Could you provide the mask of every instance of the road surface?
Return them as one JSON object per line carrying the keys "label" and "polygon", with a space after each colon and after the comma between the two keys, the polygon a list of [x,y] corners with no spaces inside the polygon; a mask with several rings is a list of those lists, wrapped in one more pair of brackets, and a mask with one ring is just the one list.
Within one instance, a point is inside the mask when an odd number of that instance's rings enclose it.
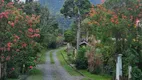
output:
{"label": "road surface", "polygon": [[43,80],[81,80],[82,78],[83,77],[75,76],[71,76],[61,65],[56,55],[56,52],[59,50],[54,50],[52,54],[53,54],[53,58],[55,62],[55,64],[51,64],[50,61],[50,52],[51,51],[47,52],[46,59],[47,59],[45,64],[39,65],[38,66],[39,69],[41,69],[44,75],[43,76]]}

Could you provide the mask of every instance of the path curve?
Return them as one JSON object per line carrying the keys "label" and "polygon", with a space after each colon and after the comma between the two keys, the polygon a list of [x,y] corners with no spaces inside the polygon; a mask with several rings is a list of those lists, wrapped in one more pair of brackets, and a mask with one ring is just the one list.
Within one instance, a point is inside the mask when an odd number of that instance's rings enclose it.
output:
{"label": "path curve", "polygon": [[53,58],[55,62],[55,64],[51,64],[50,61],[50,53],[51,51],[49,51],[48,53],[47,51],[46,59],[47,59],[45,64],[38,65],[37,68],[41,69],[44,75],[43,76],[43,80],[80,80],[83,78],[81,77],[71,76],[61,65],[57,57],[56,52],[58,52],[58,50],[54,50],[53,52],[52,50],[53,54],[52,52],[53,56]]}

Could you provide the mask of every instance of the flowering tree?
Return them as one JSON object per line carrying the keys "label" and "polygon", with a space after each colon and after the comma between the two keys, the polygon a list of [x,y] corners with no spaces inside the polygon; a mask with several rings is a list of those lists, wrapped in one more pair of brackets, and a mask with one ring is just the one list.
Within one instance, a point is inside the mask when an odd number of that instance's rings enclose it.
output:
{"label": "flowering tree", "polygon": [[[140,58],[142,57],[141,54],[142,53],[141,51],[142,47],[140,46],[142,43],[141,32],[142,32],[141,28],[137,26],[138,21],[141,17],[141,13],[142,7],[141,2],[138,0],[139,1],[129,0],[131,1],[124,0],[123,4],[119,5],[118,2],[121,2],[119,1],[110,0],[104,3],[105,6],[102,5],[98,5],[92,8],[89,14],[90,20],[91,21],[87,23],[91,26],[91,34],[94,34],[97,38],[101,40],[102,48],[104,61],[104,66],[112,63],[109,63],[107,62],[113,58],[114,58],[112,61],[116,62],[114,57],[118,55],[116,54],[123,54],[123,63],[124,63],[123,67],[124,71],[123,69],[125,75],[123,76],[127,76],[127,69],[129,65],[132,65],[133,67],[133,75],[138,75],[137,76],[133,76],[133,79],[140,79],[141,77],[142,72],[141,65],[138,65],[142,63],[141,62]],[[114,6],[107,6],[107,4],[111,4],[112,2]],[[115,64],[111,65],[113,66],[113,65],[115,66]],[[115,71],[115,67],[114,66],[114,69]],[[140,72],[139,73],[139,74],[136,73]],[[115,3],[116,1],[117,3]]]}
{"label": "flowering tree", "polygon": [[12,74],[12,70],[13,71],[20,68],[21,69],[25,70],[24,71],[29,69],[33,67],[31,66],[34,66],[37,58],[36,55],[37,52],[35,51],[37,50],[39,45],[38,44],[35,39],[40,37],[39,31],[40,32],[37,25],[40,21],[40,16],[32,15],[28,15],[24,14],[22,10],[17,8],[13,6],[15,4],[12,2],[8,2],[10,3],[5,4],[4,0],[1,0],[0,3],[0,33],[1,31],[0,36],[0,63],[4,63],[12,66],[9,67],[8,65],[9,70],[8,68],[7,72],[8,70],[7,74]]}

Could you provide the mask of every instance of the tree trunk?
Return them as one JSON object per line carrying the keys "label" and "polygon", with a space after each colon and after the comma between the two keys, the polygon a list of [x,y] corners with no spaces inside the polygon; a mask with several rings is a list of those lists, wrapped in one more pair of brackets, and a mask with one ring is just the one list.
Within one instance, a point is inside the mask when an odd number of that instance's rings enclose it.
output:
{"label": "tree trunk", "polygon": [[77,52],[79,48],[80,38],[80,22],[78,22],[78,26],[77,33]]}
{"label": "tree trunk", "polygon": [[28,1],[30,0],[26,0],[26,3],[30,2]]}
{"label": "tree trunk", "polygon": [[79,48],[80,38],[81,26],[81,25],[80,12],[79,8],[78,10],[78,17],[77,21],[78,19],[77,30],[77,52]]}

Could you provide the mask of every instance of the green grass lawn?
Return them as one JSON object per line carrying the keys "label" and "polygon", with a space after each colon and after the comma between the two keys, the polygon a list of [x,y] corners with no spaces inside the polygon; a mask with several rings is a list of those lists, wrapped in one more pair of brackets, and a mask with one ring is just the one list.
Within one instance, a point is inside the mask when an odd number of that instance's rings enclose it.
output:
{"label": "green grass lawn", "polygon": [[[73,70],[64,60],[61,54],[61,52],[67,61],[68,59],[67,58],[66,52],[63,50],[62,50],[58,52],[57,55],[59,60],[61,64],[70,75],[76,76],[80,76],[80,74]],[[79,72],[83,73],[85,77],[86,78],[81,79],[84,80],[111,80],[111,77],[109,76],[104,76],[92,74],[90,73],[86,70],[79,70]],[[69,62],[70,61],[68,61],[68,62]]]}
{"label": "green grass lawn", "polygon": [[33,69],[29,72],[29,76],[30,75],[26,80],[43,80],[43,73],[39,70],[35,68]]}
{"label": "green grass lawn", "polygon": [[53,52],[51,50],[50,55],[50,63],[52,64],[56,63],[55,62],[53,58],[53,53],[52,55]]}
{"label": "green grass lawn", "polygon": [[[64,60],[61,54],[62,51],[59,51],[57,54],[57,56],[61,64],[70,75],[76,76],[80,76],[80,74],[75,71],[68,65],[67,64]],[[64,55],[65,55],[65,54],[64,53]]]}
{"label": "green grass lawn", "polygon": [[7,79],[10,80],[20,80],[18,79]]}
{"label": "green grass lawn", "polygon": [[27,80],[43,80],[42,75],[33,75],[29,77],[28,76]]}
{"label": "green grass lawn", "polygon": [[85,78],[81,80],[111,80],[111,77],[109,76],[104,76],[92,74],[90,73],[86,70],[78,70],[85,75]]}
{"label": "green grass lawn", "polygon": [[46,61],[46,55],[47,49],[45,49],[41,50],[42,51],[38,54],[39,58],[40,56],[38,64],[44,64]]}

